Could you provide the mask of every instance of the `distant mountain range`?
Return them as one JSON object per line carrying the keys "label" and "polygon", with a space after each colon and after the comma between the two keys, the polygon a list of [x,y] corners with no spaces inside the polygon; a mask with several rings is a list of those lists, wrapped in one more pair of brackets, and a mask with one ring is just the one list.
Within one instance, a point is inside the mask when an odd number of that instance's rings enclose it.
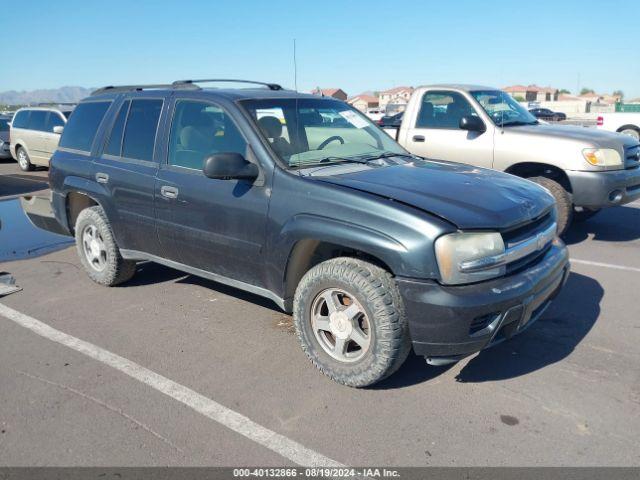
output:
{"label": "distant mountain range", "polygon": [[55,89],[44,89],[29,91],[10,91],[0,92],[0,104],[11,105],[21,105],[34,104],[44,102],[60,102],[65,103],[72,102],[76,102],[90,95],[92,89],[75,86],[66,86]]}

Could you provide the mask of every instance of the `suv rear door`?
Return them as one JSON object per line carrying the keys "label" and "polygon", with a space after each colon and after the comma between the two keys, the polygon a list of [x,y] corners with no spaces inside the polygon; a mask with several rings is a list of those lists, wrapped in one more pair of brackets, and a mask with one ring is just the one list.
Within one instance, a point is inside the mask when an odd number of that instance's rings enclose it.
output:
{"label": "suv rear door", "polygon": [[172,101],[171,123],[166,127],[169,135],[166,161],[162,161],[158,173],[155,193],[158,234],[167,258],[188,266],[254,285],[260,286],[262,282],[259,274],[265,235],[265,227],[270,193],[268,188],[259,181],[253,183],[243,180],[220,180],[207,178],[202,171],[204,159],[209,155],[222,152],[237,152],[252,162],[252,154],[245,137],[228,111],[220,105],[186,93],[177,93]]}
{"label": "suv rear door", "polygon": [[463,130],[459,128],[460,119],[464,116],[479,116],[475,109],[462,93],[448,90],[427,90],[422,95],[418,108],[412,110],[411,115],[404,114],[403,123],[407,122],[406,138],[404,146],[412,153],[432,159],[454,161],[487,168],[491,168],[493,163],[493,130],[487,124],[487,131],[482,133]]}
{"label": "suv rear door", "polygon": [[107,191],[107,195],[111,204],[111,215],[109,219],[118,243],[122,249],[138,251],[157,255],[161,254],[156,232],[154,212],[154,195],[155,175],[158,168],[156,146],[158,127],[162,120],[163,106],[166,111],[166,97],[157,94],[149,95],[126,96],[122,98],[106,136],[101,155],[95,161],[95,178]]}

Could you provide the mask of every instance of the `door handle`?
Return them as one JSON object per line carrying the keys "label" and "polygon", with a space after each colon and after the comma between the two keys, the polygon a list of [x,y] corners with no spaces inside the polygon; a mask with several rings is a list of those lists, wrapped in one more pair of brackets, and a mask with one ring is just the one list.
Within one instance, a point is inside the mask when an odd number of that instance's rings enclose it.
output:
{"label": "door handle", "polygon": [[97,182],[103,184],[104,184],[108,183],[109,177],[109,175],[105,173],[99,173],[101,172],[97,173],[96,173],[95,177]]}
{"label": "door handle", "polygon": [[165,197],[170,199],[174,199],[177,198],[179,191],[177,188],[169,186],[162,186],[160,192],[161,190],[161,195]]}
{"label": "door handle", "polygon": [[416,142],[423,142],[425,141],[425,137],[422,135],[414,135],[412,138],[413,141]]}

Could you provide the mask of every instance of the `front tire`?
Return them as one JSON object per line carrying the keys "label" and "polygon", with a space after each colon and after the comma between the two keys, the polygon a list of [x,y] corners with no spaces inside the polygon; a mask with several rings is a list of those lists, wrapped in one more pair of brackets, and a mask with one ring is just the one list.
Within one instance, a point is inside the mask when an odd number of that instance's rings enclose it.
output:
{"label": "front tire", "polygon": [[26,151],[23,147],[18,147],[16,154],[18,164],[20,169],[25,172],[34,170],[34,165],[30,162],[30,159]]}
{"label": "front tire", "polygon": [[618,132],[622,134],[630,136],[640,141],[640,129],[636,127],[632,126],[628,126],[626,127],[622,127]]}
{"label": "front tire", "polygon": [[94,282],[106,286],[114,286],[127,281],[135,274],[136,265],[134,261],[124,260],[120,253],[107,218],[102,208],[98,206],[83,209],[79,214],[75,226],[75,235],[77,251],[81,261],[88,275]]}
{"label": "front tire", "polygon": [[380,381],[392,374],[404,363],[410,350],[410,338],[402,300],[395,281],[389,272],[366,261],[347,257],[340,257],[320,263],[307,272],[299,283],[294,296],[294,321],[298,338],[306,355],[321,372],[340,384],[355,387],[365,387]]}
{"label": "front tire", "polygon": [[571,195],[562,185],[557,182],[546,177],[530,177],[529,180],[543,187],[549,191],[556,201],[557,213],[557,219],[558,235],[562,235],[565,233],[572,221],[574,212]]}

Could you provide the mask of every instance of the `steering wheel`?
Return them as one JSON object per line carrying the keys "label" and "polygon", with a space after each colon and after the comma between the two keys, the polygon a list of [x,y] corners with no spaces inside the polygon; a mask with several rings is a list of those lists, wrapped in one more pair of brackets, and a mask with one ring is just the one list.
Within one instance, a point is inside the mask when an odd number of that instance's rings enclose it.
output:
{"label": "steering wheel", "polygon": [[318,146],[317,150],[321,150],[325,148],[327,145],[333,141],[338,140],[341,144],[345,143],[343,138],[337,135],[335,135],[330,137],[325,140]]}
{"label": "steering wheel", "polygon": [[505,110],[501,111],[497,111],[493,113],[492,112],[492,117],[495,121],[499,121],[503,119],[506,120],[514,116],[514,112],[510,110]]}

